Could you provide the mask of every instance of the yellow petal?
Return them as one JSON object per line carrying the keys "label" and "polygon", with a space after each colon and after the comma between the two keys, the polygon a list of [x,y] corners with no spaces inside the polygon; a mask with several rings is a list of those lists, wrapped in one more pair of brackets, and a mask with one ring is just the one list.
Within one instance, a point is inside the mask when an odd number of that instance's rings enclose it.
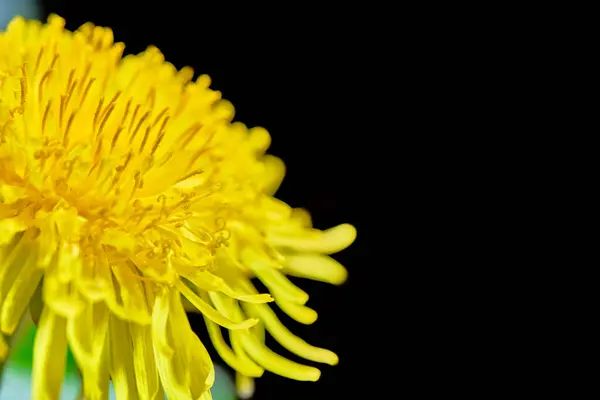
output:
{"label": "yellow petal", "polygon": [[266,369],[272,372],[282,376],[301,381],[317,381],[320,376],[320,371],[315,368],[293,362],[278,355],[267,348],[264,344],[260,343],[256,337],[247,332],[240,332],[240,339],[242,344],[249,355],[257,362]]}
{"label": "yellow petal", "polygon": [[0,183],[0,204],[13,204],[18,200],[26,198],[26,193],[25,189],[21,187],[4,184],[5,183]]}
{"label": "yellow petal", "polygon": [[[76,315],[85,307],[86,303],[77,289],[76,282],[82,268],[82,260],[79,255],[79,245],[61,240],[58,252],[47,267],[44,277],[43,298],[45,304],[53,309],[54,312],[66,318],[71,318]],[[70,225],[71,219],[65,219],[63,228]],[[70,235],[65,233],[67,237]]]}
{"label": "yellow petal", "polygon": [[193,284],[200,289],[207,291],[219,291],[231,297],[241,301],[256,303],[263,303],[270,302],[274,300],[270,294],[251,294],[253,295],[240,294],[227,285],[223,279],[207,271],[201,271],[185,277]]}
{"label": "yellow petal", "polygon": [[262,257],[250,248],[246,248],[241,252],[242,262],[249,267],[266,286],[276,299],[280,298],[292,302],[300,304],[305,304],[309,298],[307,293],[296,286],[286,277],[283,274],[273,267],[273,262]]}
{"label": "yellow petal", "polygon": [[59,398],[66,365],[67,344],[66,331],[66,320],[62,317],[53,312],[51,308],[45,307],[42,313],[38,326],[34,344],[33,370],[32,373],[32,398],[42,400],[54,400]]}
{"label": "yellow petal", "polygon": [[49,217],[49,214],[38,212],[36,218],[39,222],[40,235],[38,239],[40,250],[38,265],[43,268],[47,267],[51,262],[55,254],[58,249],[59,241],[56,225],[53,219]]}
{"label": "yellow petal", "polygon": [[[215,292],[209,292],[208,296],[219,312],[231,319],[235,321],[242,321],[245,317],[236,301],[232,299]],[[251,366],[252,369],[258,371],[264,371],[264,369],[253,361],[246,353],[241,343],[240,335],[242,331],[229,331],[230,340],[234,353],[243,365]],[[256,330],[262,333],[262,328],[260,322],[251,328],[253,335]],[[260,338],[261,342],[264,342],[264,337]]]}
{"label": "yellow petal", "polygon": [[[245,318],[239,306],[235,301],[231,299],[216,293],[208,293],[210,298],[220,312],[232,319],[238,321]],[[244,331],[229,331],[230,341],[236,358],[244,365],[252,366],[252,369],[259,370],[263,373],[264,369],[253,361],[247,354],[243,347],[241,337]],[[236,377],[236,389],[238,396],[242,399],[251,397],[254,391],[254,380],[251,374],[245,374],[246,371],[237,368]],[[264,328],[260,322],[251,329],[251,334],[255,336],[260,343],[264,344]]]}
{"label": "yellow petal", "polygon": [[[189,336],[186,331],[190,329],[184,321],[183,326],[173,321],[182,322],[179,316],[174,314],[178,313],[178,303],[182,308],[177,292],[173,291],[163,293],[157,297],[155,305],[161,303],[168,304],[167,318],[167,322],[158,339],[154,334],[155,328],[153,325],[153,337],[155,350],[164,347],[164,344],[157,342],[157,339],[165,340],[169,348],[173,349],[172,355],[168,357],[163,354],[157,354],[155,359],[163,387],[167,398],[171,399],[192,400],[191,387],[191,380],[189,366],[190,355]],[[165,302],[164,298],[169,298]]]}
{"label": "yellow petal", "polygon": [[30,255],[27,250],[31,243],[25,235],[18,235],[11,244],[1,247],[2,252],[0,260],[0,304],[2,304],[6,295],[9,291],[12,284],[15,280],[19,272],[21,265],[26,262]]}
{"label": "yellow petal", "polygon": [[217,352],[222,359],[226,363],[235,370],[249,376],[256,377],[262,376],[264,370],[253,362],[249,363],[246,359],[239,357],[234,353],[232,349],[228,346],[223,337],[220,327],[205,317],[205,320],[210,338]]}
{"label": "yellow petal", "polygon": [[309,229],[313,227],[312,220],[310,213],[305,209],[301,208],[294,208],[292,212],[291,218],[295,221],[297,221],[302,228],[306,228]]}
{"label": "yellow petal", "polygon": [[84,364],[78,361],[78,365],[82,375],[83,389],[84,399],[89,400],[104,400],[108,399],[109,393],[109,383],[110,379],[108,366],[109,352],[107,341],[107,335],[104,335],[104,342],[100,344],[99,357],[92,363]]}
{"label": "yellow petal", "polygon": [[247,329],[255,324],[259,321],[255,319],[249,319],[240,323],[236,323],[227,318],[217,311],[198,296],[188,287],[180,281],[176,281],[176,286],[185,297],[204,315],[212,321],[228,329],[236,330]]}
{"label": "yellow petal", "polygon": [[189,337],[189,342],[191,358],[188,366],[191,377],[191,386],[190,384],[191,393],[194,399],[200,398],[203,393],[210,390],[210,388],[214,385],[215,375],[214,365],[208,352],[200,340],[191,329],[187,330]]}
{"label": "yellow petal", "polygon": [[302,305],[306,303],[309,297],[307,293],[292,283],[287,277],[277,270],[271,269],[255,269],[254,271],[259,279],[265,284],[276,299],[290,302]]}
{"label": "yellow petal", "polygon": [[156,356],[169,358],[173,355],[174,351],[171,347],[168,336],[168,319],[170,311],[171,295],[166,289],[163,289],[156,297],[153,308],[152,319],[152,336],[155,349],[160,353]]}
{"label": "yellow petal", "polygon": [[248,130],[249,138],[249,143],[252,148],[259,154],[263,154],[269,147],[271,142],[271,138],[267,130],[261,127],[255,127]]}
{"label": "yellow petal", "polygon": [[150,310],[147,303],[145,290],[139,277],[133,270],[131,265],[124,263],[112,267],[113,276],[116,278],[116,282],[113,282],[116,293],[120,296],[126,317],[125,319],[142,324],[149,324],[151,320]]}
{"label": "yellow petal", "polygon": [[80,256],[80,249],[78,244],[74,244],[62,242],[58,248],[58,255],[56,263],[56,272],[61,282],[69,282],[76,281],[82,268],[82,260]]}
{"label": "yellow petal", "polygon": [[290,351],[306,359],[317,362],[325,363],[331,365],[336,365],[339,361],[337,355],[329,350],[312,346],[303,340],[291,333],[279,320],[273,311],[266,305],[260,305],[244,304],[243,307],[250,315],[254,315],[259,318],[264,324],[267,331],[283,346]]}
{"label": "yellow petal", "polygon": [[83,300],[79,292],[76,288],[74,283],[67,283],[61,282],[55,268],[50,266],[44,277],[42,294],[45,305],[51,308],[56,313],[66,318],[74,318],[84,308],[87,302]]}
{"label": "yellow petal", "polygon": [[[94,278],[99,288],[106,293],[105,301],[111,312],[126,321],[132,315],[127,315],[121,294],[121,288],[118,282],[114,276],[106,254],[101,248],[97,248],[95,252],[95,264],[94,268],[96,274]],[[80,288],[81,292],[85,293],[86,285]],[[149,321],[140,321],[145,323]]]}
{"label": "yellow petal", "polygon": [[[260,377],[264,371],[263,369],[250,360],[250,362],[243,358],[238,357],[228,345],[223,338],[221,330],[219,326],[206,317],[204,318],[210,338],[215,348],[219,355],[229,366],[245,375],[256,377]],[[202,298],[208,303],[208,297],[205,293]]]}
{"label": "yellow petal", "polygon": [[102,239],[102,244],[109,245],[126,254],[131,255],[134,251],[136,243],[134,238],[129,232],[125,232],[115,229],[108,229],[103,232]]}
{"label": "yellow petal", "polygon": [[272,195],[276,193],[280,186],[282,182],[286,172],[285,165],[282,160],[278,158],[271,155],[266,155],[263,159],[264,164],[266,169],[265,176],[265,187],[264,192],[268,195]]}
{"label": "yellow petal", "polygon": [[271,246],[291,249],[298,252],[306,252],[330,254],[338,252],[349,246],[356,239],[356,230],[352,225],[346,224],[342,224],[324,231],[308,231],[302,235],[294,234],[286,235],[280,232],[272,231],[267,233],[267,241]]}
{"label": "yellow petal", "polygon": [[115,390],[116,397],[120,400],[135,400],[139,399],[137,391],[136,379],[133,361],[133,356],[132,339],[128,324],[127,322],[120,320],[118,317],[112,316],[109,320],[109,370]]}
{"label": "yellow petal", "polygon": [[[83,254],[83,267],[77,280],[76,285],[80,293],[87,299],[92,302],[97,302],[101,300],[105,300],[113,294],[109,292],[110,285],[106,281],[110,276],[107,271],[103,273],[99,269],[103,267],[103,264],[99,261],[100,253],[94,252]],[[110,268],[107,264],[105,268]]]}
{"label": "yellow petal", "polygon": [[36,264],[37,260],[37,250],[35,246],[30,246],[30,250],[27,257],[17,269],[17,274],[14,280],[7,282],[11,283],[9,291],[3,299],[0,293],[0,305],[1,309],[0,318],[0,323],[2,332],[8,335],[12,335],[15,331],[43,275],[43,270],[39,269]]}
{"label": "yellow petal", "polygon": [[313,324],[317,320],[318,316],[316,311],[308,307],[294,303],[281,300],[282,301],[277,301],[277,305],[289,316],[298,322],[307,325]]}
{"label": "yellow petal", "polygon": [[173,156],[169,158],[168,168],[152,168],[144,175],[144,186],[136,191],[136,197],[141,198],[148,197],[159,194],[163,192],[178,182],[181,178],[185,176],[192,159],[193,161],[194,153],[181,151],[174,158]]}
{"label": "yellow petal", "polygon": [[71,349],[79,365],[94,365],[99,363],[103,353],[108,331],[109,311],[103,302],[88,303],[80,313],[68,320],[67,327],[67,334]]}
{"label": "yellow petal", "polygon": [[164,400],[164,395],[156,366],[155,358],[152,341],[152,334],[151,327],[130,323],[129,327],[133,344],[133,360],[135,375],[137,378],[137,387],[140,400]]}
{"label": "yellow petal", "polygon": [[201,396],[199,400],[213,400],[213,398],[210,391],[205,391],[207,392],[204,392],[202,396]]}
{"label": "yellow petal", "polygon": [[28,226],[22,219],[18,217],[3,219],[0,220],[0,246],[8,244],[13,238],[17,233],[25,231],[28,227]]}
{"label": "yellow petal", "polygon": [[344,282],[347,278],[347,270],[333,258],[319,254],[295,254],[286,256],[284,263],[284,270],[287,274],[295,276],[338,285]]}
{"label": "yellow petal", "polygon": [[[315,368],[293,362],[273,352],[267,348],[263,342],[264,338],[250,331],[234,331],[230,332],[232,345],[237,355],[240,356],[245,352],[256,362],[261,366],[270,371],[279,375],[293,379],[303,381],[317,381],[320,376],[320,371]],[[226,310],[229,317],[237,319],[242,318],[242,313],[240,309],[232,304],[232,300],[224,297],[217,293],[209,293],[210,298],[218,309],[222,312]],[[266,305],[259,305],[263,307],[269,307]],[[238,350],[239,345],[242,349]]]}
{"label": "yellow petal", "polygon": [[262,197],[260,201],[260,209],[261,217],[265,218],[276,223],[283,222],[287,222],[293,213],[293,209],[286,203],[273,197]]}
{"label": "yellow petal", "polygon": [[59,236],[60,237],[67,242],[74,242],[80,238],[82,233],[82,229],[85,225],[87,221],[84,217],[80,216],[75,209],[71,208],[68,209],[64,208],[59,208],[54,210],[52,216],[56,224],[57,231]]}
{"label": "yellow petal", "polygon": [[[317,320],[318,316],[317,312],[310,308],[303,305],[288,301],[279,299],[275,302],[284,312],[295,320],[301,323],[308,325],[313,323]],[[258,293],[256,289],[252,283],[248,282],[240,282],[239,285],[245,288],[246,291],[252,294]]]}

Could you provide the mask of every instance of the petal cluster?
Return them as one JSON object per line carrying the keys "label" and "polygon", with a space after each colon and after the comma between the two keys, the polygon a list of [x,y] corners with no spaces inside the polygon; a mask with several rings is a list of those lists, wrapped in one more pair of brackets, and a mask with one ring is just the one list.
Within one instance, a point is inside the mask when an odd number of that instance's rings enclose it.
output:
{"label": "petal cluster", "polygon": [[[175,69],[155,47],[138,55],[123,57],[123,43],[114,43],[112,30],[87,24],[74,32],[66,31],[63,19],[52,15],[47,24],[15,18],[0,36],[0,329],[5,336],[13,335],[25,311],[40,309],[34,353],[34,397],[42,399],[58,399],[67,347],[71,348],[83,375],[85,399],[105,399],[112,379],[118,399],[209,399],[214,377],[213,364],[203,344],[192,331],[185,311],[192,308],[203,315],[213,344],[223,360],[238,372],[240,394],[251,392],[252,380],[268,370],[293,379],[313,381],[319,379],[319,369],[290,361],[268,349],[264,343],[265,330],[290,351],[312,361],[336,365],[338,356],[327,350],[314,347],[293,335],[278,319],[268,303],[273,302],[298,322],[310,325],[318,315],[305,305],[309,296],[286,277],[291,275],[338,284],[345,280],[346,270],[328,255],[350,246],[357,232],[347,223],[325,231],[313,229],[307,212],[292,208],[272,196],[285,175],[281,160],[265,154],[271,140],[266,130],[232,122],[234,107],[210,87],[210,79],[203,75],[194,80],[191,68]],[[251,280],[261,280],[270,294],[259,294]],[[0,356],[7,352],[0,334]]]}

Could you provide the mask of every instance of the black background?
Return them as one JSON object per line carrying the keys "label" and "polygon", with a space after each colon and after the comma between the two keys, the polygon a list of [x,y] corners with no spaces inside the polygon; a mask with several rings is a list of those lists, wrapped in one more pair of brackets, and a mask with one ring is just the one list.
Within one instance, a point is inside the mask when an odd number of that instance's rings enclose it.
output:
{"label": "black background", "polygon": [[[363,397],[378,384],[370,380],[373,370],[379,368],[371,358],[385,343],[374,343],[372,332],[377,329],[376,295],[369,278],[369,269],[380,267],[369,263],[374,248],[367,243],[377,240],[377,234],[366,226],[382,212],[365,201],[377,188],[370,165],[372,158],[371,143],[376,140],[369,128],[366,103],[380,101],[365,94],[368,77],[362,68],[369,55],[360,42],[369,21],[359,18],[352,18],[333,6],[307,7],[300,3],[274,3],[270,6],[240,6],[231,2],[177,1],[135,2],[127,1],[43,1],[45,14],[56,13],[67,19],[67,28],[73,30],[86,21],[113,28],[116,40],[126,43],[126,53],[139,53],[149,45],[156,45],[177,68],[189,65],[198,73],[211,75],[214,87],[236,106],[236,119],[250,126],[265,126],[272,136],[272,145],[269,152],[282,158],[287,165],[287,176],[277,196],[291,205],[310,209],[315,227],[323,229],[345,222],[355,224],[359,235],[353,246],[335,257],[349,269],[349,280],[340,287],[305,281],[299,283],[310,295],[309,306],[319,311],[319,320],[311,326],[304,326],[280,315],[284,323],[309,343],[335,351],[340,357],[340,365],[333,367],[323,365],[321,380],[316,383],[291,381],[267,372],[258,382],[255,399],[321,399]],[[191,316],[192,324],[202,338],[206,337],[201,317]],[[267,343],[272,349],[295,360],[300,361],[268,338]]]}

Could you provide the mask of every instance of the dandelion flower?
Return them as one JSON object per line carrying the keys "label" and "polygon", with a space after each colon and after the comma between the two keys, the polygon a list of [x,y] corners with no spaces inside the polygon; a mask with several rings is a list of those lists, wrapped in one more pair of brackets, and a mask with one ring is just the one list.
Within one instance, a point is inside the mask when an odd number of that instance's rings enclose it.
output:
{"label": "dandelion flower", "polygon": [[[178,399],[209,399],[215,371],[205,347],[191,329],[183,305],[191,306],[202,314],[214,346],[224,361],[237,371],[240,395],[250,394],[254,379],[267,370],[295,380],[316,381],[321,373],[316,368],[295,363],[269,350],[264,343],[265,331],[292,352],[308,360],[334,365],[338,360],[334,353],[307,344],[282,325],[268,303],[273,301],[287,314],[304,325],[314,322],[318,314],[305,305],[309,296],[285,276],[290,275],[339,284],[347,277],[343,267],[328,256],[349,246],[357,234],[352,226],[344,224],[325,231],[313,229],[307,212],[292,208],[272,196],[283,178],[284,168],[280,160],[264,154],[271,140],[266,130],[232,122],[233,107],[211,88],[207,75],[192,81],[193,71],[187,67],[178,71],[153,47],[139,55],[122,57],[123,43],[114,43],[112,30],[86,24],[75,32],[64,30],[64,19],[51,15],[47,24],[16,18],[0,36],[0,331],[0,355],[6,354],[5,336],[13,335],[24,313],[41,309],[34,349],[33,398],[58,400],[67,348],[71,348],[82,374],[85,399],[105,399],[112,379],[118,399]],[[250,279],[260,280],[271,294],[259,294]]]}

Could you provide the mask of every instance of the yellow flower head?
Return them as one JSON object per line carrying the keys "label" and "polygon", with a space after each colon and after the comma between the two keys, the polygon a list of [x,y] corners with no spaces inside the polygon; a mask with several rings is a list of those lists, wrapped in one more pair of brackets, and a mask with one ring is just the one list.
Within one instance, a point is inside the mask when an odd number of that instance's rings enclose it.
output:
{"label": "yellow flower head", "polygon": [[[312,229],[309,215],[272,197],[285,173],[280,160],[264,154],[271,140],[266,130],[231,122],[234,108],[210,87],[209,77],[201,76],[194,82],[191,68],[175,69],[155,47],[139,55],[122,58],[123,43],[114,43],[112,30],[86,24],[74,33],[64,30],[64,20],[53,15],[47,24],[16,18],[0,36],[0,329],[5,336],[13,334],[23,314],[37,302],[42,307],[34,349],[33,399],[58,399],[67,345],[71,348],[83,375],[85,399],[107,399],[108,381],[112,378],[118,399],[161,399],[164,393],[171,399],[209,399],[215,371],[206,349],[191,329],[183,307],[193,307],[203,315],[213,344],[223,360],[239,373],[239,390],[243,396],[251,390],[253,377],[260,377],[265,369],[293,379],[316,381],[320,370],[293,362],[270,351],[264,344],[264,330],[290,351],[306,359],[334,365],[338,362],[336,354],[310,345],[287,331],[267,303],[273,301],[295,320],[310,325],[318,314],[305,305],[309,296],[287,279],[286,274],[339,284],[347,277],[344,268],[326,255],[340,251],[355,239],[355,228],[346,224],[324,231]],[[258,278],[271,292],[259,295],[250,279]],[[228,329],[231,346],[225,342],[221,327]]]}

